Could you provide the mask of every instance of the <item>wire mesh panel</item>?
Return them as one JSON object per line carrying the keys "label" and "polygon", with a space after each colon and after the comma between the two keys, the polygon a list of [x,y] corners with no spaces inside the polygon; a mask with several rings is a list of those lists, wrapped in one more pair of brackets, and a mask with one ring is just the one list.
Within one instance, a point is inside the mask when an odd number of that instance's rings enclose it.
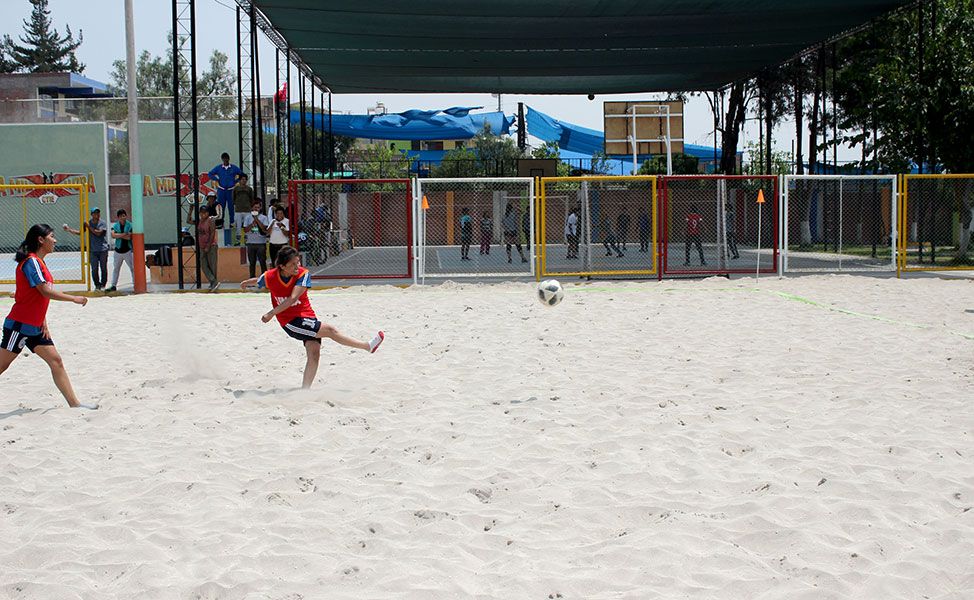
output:
{"label": "wire mesh panel", "polygon": [[777,273],[778,227],[778,178],[774,176],[704,176],[688,175],[661,177],[663,199],[662,236],[663,275],[694,275],[743,273]]}
{"label": "wire mesh panel", "polygon": [[289,183],[289,196],[292,240],[301,252],[302,264],[310,270],[313,278],[331,279],[354,278],[412,278],[412,187],[409,179],[372,180],[294,180]]}
{"label": "wire mesh panel", "polygon": [[782,271],[814,271],[823,272],[892,270],[896,267],[894,250],[897,218],[897,176],[847,176],[814,175],[810,176],[785,176],[783,190]]}
{"label": "wire mesh panel", "polygon": [[606,275],[657,275],[657,227],[656,176],[594,176],[589,177],[554,177],[540,179],[540,213],[541,267],[543,275],[593,276]]}
{"label": "wire mesh panel", "polygon": [[902,211],[900,245],[900,269],[906,271],[974,270],[974,245],[971,240],[974,221],[974,175],[903,175]]}
{"label": "wire mesh panel", "polygon": [[440,179],[417,179],[420,220],[419,252],[421,274],[425,276],[454,277],[520,275],[533,276],[535,271],[535,249],[533,244],[535,227],[534,178],[473,178]]}
{"label": "wire mesh panel", "polygon": [[[45,263],[56,281],[64,283],[88,283],[87,273],[89,240],[84,225],[87,216],[88,198],[88,188],[86,184],[22,184],[0,185],[0,284],[14,284],[17,265],[14,261],[15,252],[25,238],[29,228],[36,224],[46,224],[54,229],[57,244],[55,252],[45,259]],[[81,233],[76,235],[63,230],[63,224]]]}

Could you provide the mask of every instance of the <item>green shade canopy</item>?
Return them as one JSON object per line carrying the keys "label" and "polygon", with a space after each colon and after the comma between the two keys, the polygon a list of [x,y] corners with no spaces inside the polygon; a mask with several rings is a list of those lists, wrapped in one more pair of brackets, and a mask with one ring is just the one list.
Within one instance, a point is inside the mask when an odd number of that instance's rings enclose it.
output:
{"label": "green shade canopy", "polygon": [[441,92],[546,93],[556,94],[712,90],[771,66],[782,63],[798,53],[910,2],[906,0],[577,0],[402,0],[253,0],[254,4],[301,58],[334,93],[398,92],[407,93]]}

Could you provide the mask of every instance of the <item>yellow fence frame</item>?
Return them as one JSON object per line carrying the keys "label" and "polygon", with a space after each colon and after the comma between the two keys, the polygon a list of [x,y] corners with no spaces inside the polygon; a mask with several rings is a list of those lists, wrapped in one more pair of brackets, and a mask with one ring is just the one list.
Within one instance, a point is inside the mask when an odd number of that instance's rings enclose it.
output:
{"label": "yellow fence frame", "polygon": [[968,266],[920,267],[907,265],[907,253],[909,246],[908,218],[909,196],[909,181],[914,180],[925,180],[974,179],[974,174],[901,174],[900,179],[900,213],[897,250],[898,248],[897,274],[899,278],[903,272],[932,272],[965,271],[974,270],[974,266]]}
{"label": "yellow fence frame", "polygon": [[[658,176],[650,176],[630,175],[628,176],[590,176],[568,177],[543,177],[539,179],[540,199],[539,204],[540,215],[538,231],[539,241],[537,246],[540,250],[539,259],[538,277],[545,276],[568,276],[573,277],[634,275],[657,276],[659,271],[658,242]],[[584,181],[639,181],[651,183],[652,195],[649,208],[652,219],[651,229],[652,269],[620,270],[601,270],[566,272],[549,272],[547,268],[547,233],[546,229],[547,191],[547,183],[568,182],[581,182]]]}
{"label": "yellow fence frame", "polygon": [[[88,215],[89,197],[88,185],[77,183],[62,183],[60,184],[6,184],[0,185],[0,195],[11,197],[7,192],[14,192],[14,197],[19,192],[38,190],[76,190],[78,197],[78,206],[79,210],[77,228],[82,233],[79,237],[80,243],[81,277],[77,279],[61,279],[59,283],[84,284],[90,292],[91,283],[89,274],[90,268],[89,250],[90,244],[89,234],[84,227],[84,223]],[[28,212],[27,202],[32,199],[20,194],[23,211],[23,231],[25,237],[28,230],[33,224],[28,223]],[[10,285],[15,284],[16,280],[0,280],[0,284]],[[51,227],[58,231],[58,224],[52,224]]]}

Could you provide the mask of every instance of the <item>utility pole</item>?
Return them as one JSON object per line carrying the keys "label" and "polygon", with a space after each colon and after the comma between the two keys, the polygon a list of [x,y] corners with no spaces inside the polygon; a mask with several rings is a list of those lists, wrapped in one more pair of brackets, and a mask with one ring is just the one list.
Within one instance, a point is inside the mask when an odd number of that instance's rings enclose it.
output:
{"label": "utility pole", "polygon": [[[128,133],[130,172],[131,218],[133,231],[131,243],[134,261],[134,288],[136,295],[147,292],[146,282],[143,205],[143,182],[140,165],[138,126],[138,93],[136,81],[136,61],[133,0],[124,0],[126,36],[127,94],[128,116]],[[110,221],[112,215],[107,215]]]}

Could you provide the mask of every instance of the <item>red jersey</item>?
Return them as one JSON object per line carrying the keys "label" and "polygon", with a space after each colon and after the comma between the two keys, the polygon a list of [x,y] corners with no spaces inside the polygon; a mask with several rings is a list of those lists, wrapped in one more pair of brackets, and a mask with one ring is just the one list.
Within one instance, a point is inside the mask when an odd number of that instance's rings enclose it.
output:
{"label": "red jersey", "polygon": [[689,214],[686,218],[687,224],[687,231],[688,235],[699,235],[699,229],[702,218],[700,215],[694,212]]}
{"label": "red jersey", "polygon": [[[311,282],[310,271],[300,266],[297,275],[284,282],[278,268],[268,270],[258,279],[258,288],[266,287],[271,293],[272,306],[275,308],[288,299],[297,284],[306,288],[311,288]],[[276,315],[279,323],[283,326],[296,318],[306,318],[317,319],[316,314],[311,306],[306,289],[295,304]]]}
{"label": "red jersey", "polygon": [[37,327],[42,327],[45,320],[50,300],[41,294],[37,288],[41,285],[47,283],[53,283],[53,279],[43,260],[31,252],[25,260],[18,264],[16,272],[16,281],[15,302],[7,318],[29,325]]}

